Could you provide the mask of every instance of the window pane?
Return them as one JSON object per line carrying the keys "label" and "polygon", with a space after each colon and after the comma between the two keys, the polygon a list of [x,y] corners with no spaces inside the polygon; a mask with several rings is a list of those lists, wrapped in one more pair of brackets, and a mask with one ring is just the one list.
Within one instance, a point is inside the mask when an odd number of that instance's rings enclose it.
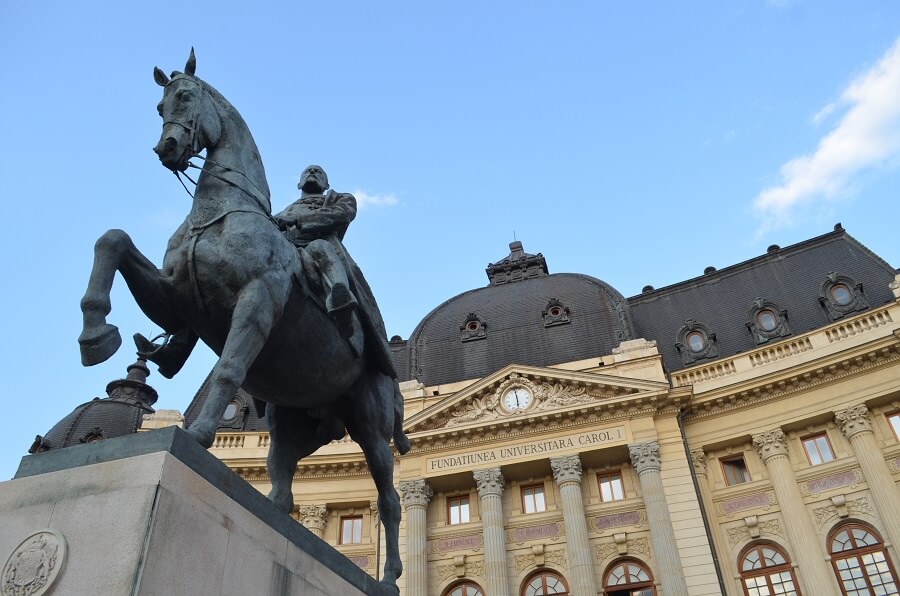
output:
{"label": "window pane", "polygon": [[727,486],[745,483],[750,481],[750,477],[744,461],[743,456],[722,461],[723,471]]}
{"label": "window pane", "polygon": [[539,487],[539,489],[535,491],[535,507],[536,511],[545,511],[546,509],[545,505],[543,489]]}
{"label": "window pane", "polygon": [[620,474],[612,474],[608,475],[602,475],[598,476],[599,485],[601,500],[605,502],[624,499],[624,492],[622,479]]}
{"label": "window pane", "polygon": [[900,413],[889,416],[888,418],[893,430],[896,437],[900,440]]}

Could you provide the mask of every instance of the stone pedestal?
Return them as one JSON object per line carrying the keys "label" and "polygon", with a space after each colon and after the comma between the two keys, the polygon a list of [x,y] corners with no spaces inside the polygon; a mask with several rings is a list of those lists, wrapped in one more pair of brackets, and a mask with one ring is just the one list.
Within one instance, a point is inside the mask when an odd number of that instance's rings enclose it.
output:
{"label": "stone pedestal", "polygon": [[193,441],[178,427],[168,428],[24,457],[15,479],[0,484],[0,565],[4,565],[0,581],[8,581],[10,568],[18,585],[25,585],[34,596],[46,593],[70,596],[123,596],[256,594],[263,596],[358,594],[397,594],[387,589],[287,515],[278,511],[268,500]]}

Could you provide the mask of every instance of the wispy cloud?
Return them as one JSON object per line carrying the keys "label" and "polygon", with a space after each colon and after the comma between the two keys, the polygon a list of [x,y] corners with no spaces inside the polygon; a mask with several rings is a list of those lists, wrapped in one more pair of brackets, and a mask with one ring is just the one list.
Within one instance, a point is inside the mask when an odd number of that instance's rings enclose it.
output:
{"label": "wispy cloud", "polygon": [[781,167],[781,183],[763,190],[754,200],[754,209],[762,219],[760,234],[790,222],[792,214],[796,208],[848,196],[853,193],[855,177],[867,170],[892,165],[892,158],[900,157],[900,38],[874,66],[850,83],[837,101],[824,106],[812,119],[818,125],[837,109],[846,110],[834,127],[820,141],[814,153],[798,157],[787,162]]}
{"label": "wispy cloud", "polygon": [[374,194],[361,190],[356,190],[352,193],[355,197],[357,202],[357,206],[361,209],[369,207],[388,207],[398,205],[399,201],[395,195],[391,194]]}

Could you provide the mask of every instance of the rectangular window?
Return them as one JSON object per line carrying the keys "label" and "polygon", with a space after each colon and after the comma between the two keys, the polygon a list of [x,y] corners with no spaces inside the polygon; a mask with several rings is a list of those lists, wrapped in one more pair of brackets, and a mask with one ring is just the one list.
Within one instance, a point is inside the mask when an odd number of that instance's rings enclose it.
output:
{"label": "rectangular window", "polygon": [[525,513],[529,513],[542,512],[546,510],[544,495],[544,488],[542,483],[538,485],[526,486],[521,488],[523,511]]}
{"label": "rectangular window", "polygon": [[720,459],[726,486],[732,486],[749,482],[751,479],[743,457],[742,455],[721,460]]}
{"label": "rectangular window", "polygon": [[835,460],[827,435],[823,433],[803,439],[802,442],[809,461],[811,465],[817,465]]}
{"label": "rectangular window", "polygon": [[624,499],[624,492],[622,478],[620,473],[614,473],[612,474],[598,475],[598,479],[601,501],[605,502]]}
{"label": "rectangular window", "polygon": [[900,440],[900,412],[889,415],[887,418],[890,424],[897,439]]}
{"label": "rectangular window", "polygon": [[341,517],[341,531],[340,544],[357,544],[361,543],[362,520],[362,516],[349,516],[345,517]]}
{"label": "rectangular window", "polygon": [[448,498],[448,523],[452,525],[470,522],[469,496],[466,496]]}

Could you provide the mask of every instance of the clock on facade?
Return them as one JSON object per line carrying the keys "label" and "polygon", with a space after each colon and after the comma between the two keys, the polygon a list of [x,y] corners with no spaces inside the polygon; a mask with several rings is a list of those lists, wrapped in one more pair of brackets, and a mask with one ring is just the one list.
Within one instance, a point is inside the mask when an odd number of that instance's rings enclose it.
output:
{"label": "clock on facade", "polygon": [[504,396],[503,402],[506,408],[511,411],[522,410],[526,409],[532,402],[533,397],[530,391],[524,387],[513,387],[506,392]]}

